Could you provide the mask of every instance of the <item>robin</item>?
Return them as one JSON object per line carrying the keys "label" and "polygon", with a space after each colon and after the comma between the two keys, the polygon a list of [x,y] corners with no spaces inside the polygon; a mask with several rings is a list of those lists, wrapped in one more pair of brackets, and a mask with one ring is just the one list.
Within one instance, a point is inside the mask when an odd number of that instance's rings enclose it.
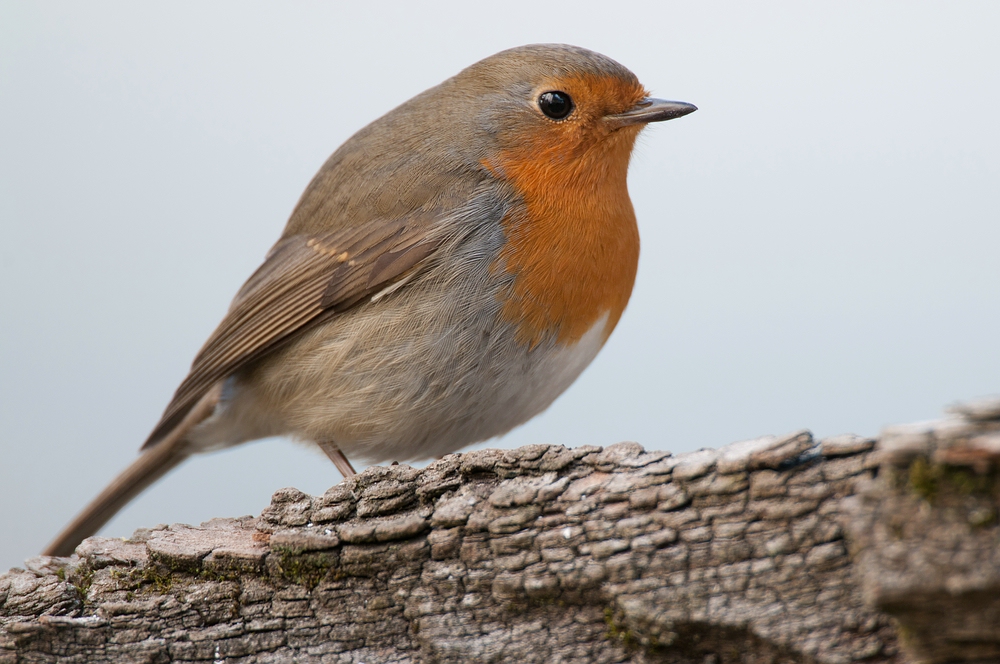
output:
{"label": "robin", "polygon": [[636,137],[646,124],[679,117],[697,110],[692,104],[652,99],[631,71],[601,54],[568,45],[531,45],[499,52],[417,96],[362,129],[332,154],[305,190],[276,245],[237,294],[221,324],[208,339],[133,464],[118,476],[48,547],[46,555],[68,555],[136,495],[190,455],[281,434],[317,444],[347,477],[355,473],[345,455],[372,462],[436,457],[506,432],[545,410],[588,366],[614,329],[630,297],[637,269],[640,239],[625,177]]}

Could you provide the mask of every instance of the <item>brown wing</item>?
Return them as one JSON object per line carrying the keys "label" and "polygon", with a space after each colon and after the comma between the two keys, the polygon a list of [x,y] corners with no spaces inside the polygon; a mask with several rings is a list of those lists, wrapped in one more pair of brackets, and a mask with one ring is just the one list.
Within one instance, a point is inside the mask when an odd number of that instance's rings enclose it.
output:
{"label": "brown wing", "polygon": [[142,448],[153,446],[177,425],[211,387],[251,361],[271,351],[325,312],[344,310],[377,292],[412,269],[438,247],[440,240],[428,236],[429,224],[422,220],[403,219],[398,221],[370,223],[360,228],[344,228],[324,234],[291,236],[280,241],[236,296],[226,316],[195,358],[191,370],[179,387],[160,420]]}

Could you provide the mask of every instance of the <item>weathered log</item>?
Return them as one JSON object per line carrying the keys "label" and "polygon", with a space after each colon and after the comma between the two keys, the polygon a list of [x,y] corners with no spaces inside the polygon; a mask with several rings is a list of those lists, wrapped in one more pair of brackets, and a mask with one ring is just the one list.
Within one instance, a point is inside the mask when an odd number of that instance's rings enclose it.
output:
{"label": "weathered log", "polygon": [[450,455],[420,471],[406,466],[374,467],[314,498],[293,489],[279,490],[259,518],[217,519],[196,527],[177,525],[137,531],[130,540],[90,538],[69,558],[36,558],[0,577],[0,663],[53,661],[398,662],[661,662],[707,664],[802,662],[1000,662],[1000,404],[999,400],[961,406],[943,421],[887,429],[878,441],[846,435],[817,442],[806,431],[680,455],[645,451],[636,443],[572,449],[544,445]]}

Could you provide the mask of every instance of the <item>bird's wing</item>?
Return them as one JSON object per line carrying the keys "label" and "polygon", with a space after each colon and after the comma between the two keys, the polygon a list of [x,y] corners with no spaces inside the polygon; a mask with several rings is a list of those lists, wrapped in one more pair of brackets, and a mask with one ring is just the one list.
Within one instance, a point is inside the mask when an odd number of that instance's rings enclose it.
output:
{"label": "bird's wing", "polygon": [[436,250],[442,240],[432,232],[433,225],[425,219],[401,219],[394,221],[376,222],[314,235],[296,235],[282,239],[271,251],[265,261],[240,290],[225,317],[195,358],[192,367],[144,445],[143,450],[154,445],[166,436],[213,386],[250,362],[273,350],[326,312],[341,311],[376,293],[414,268]]}

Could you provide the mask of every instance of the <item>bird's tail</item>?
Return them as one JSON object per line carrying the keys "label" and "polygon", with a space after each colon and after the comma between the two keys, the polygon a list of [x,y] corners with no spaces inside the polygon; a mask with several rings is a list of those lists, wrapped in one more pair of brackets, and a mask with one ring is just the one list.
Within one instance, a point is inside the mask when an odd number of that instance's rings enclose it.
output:
{"label": "bird's tail", "polygon": [[44,551],[42,555],[69,556],[83,540],[96,532],[137,495],[186,459],[193,451],[186,438],[191,429],[212,414],[219,399],[219,389],[209,391],[188,414],[180,424],[154,446],[144,450],[138,458],[112,481],[56,538]]}

